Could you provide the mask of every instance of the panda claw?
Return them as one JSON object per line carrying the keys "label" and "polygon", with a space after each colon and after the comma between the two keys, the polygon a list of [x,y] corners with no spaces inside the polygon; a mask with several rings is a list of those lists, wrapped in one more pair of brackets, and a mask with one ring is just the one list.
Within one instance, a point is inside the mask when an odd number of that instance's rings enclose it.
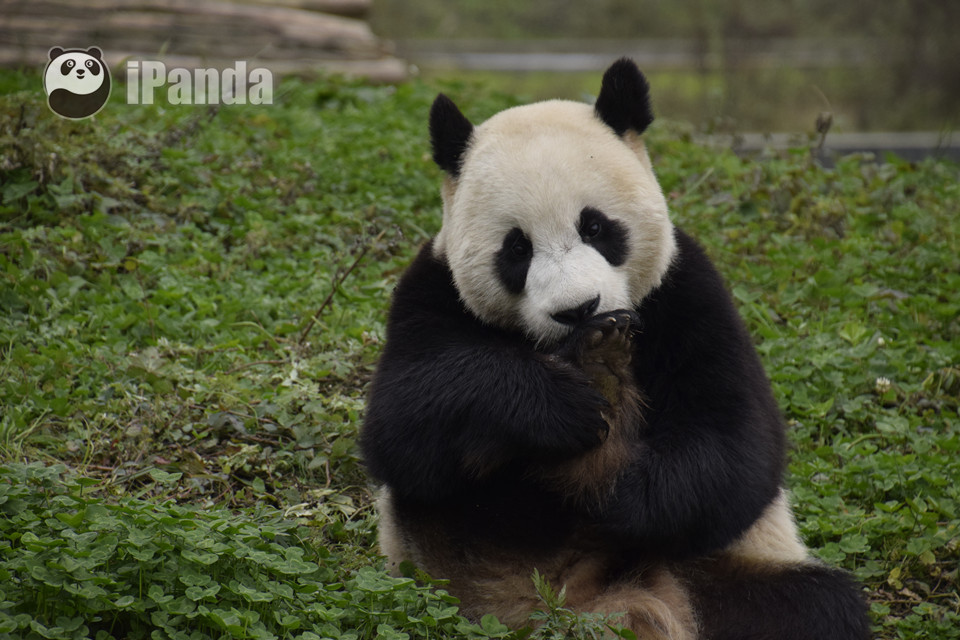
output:
{"label": "panda claw", "polygon": [[585,361],[606,360],[608,354],[628,351],[632,335],[636,332],[638,323],[636,314],[628,310],[617,310],[596,315],[575,331],[556,353],[582,366]]}

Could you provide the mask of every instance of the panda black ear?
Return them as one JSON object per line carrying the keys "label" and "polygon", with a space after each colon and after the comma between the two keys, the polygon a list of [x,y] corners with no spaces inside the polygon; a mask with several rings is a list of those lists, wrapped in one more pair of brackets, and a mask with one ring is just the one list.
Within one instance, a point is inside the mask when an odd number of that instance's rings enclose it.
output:
{"label": "panda black ear", "polygon": [[621,136],[629,129],[642,134],[652,122],[654,118],[650,102],[648,82],[634,62],[627,58],[621,58],[608,68],[603,77],[600,92],[595,104],[595,111],[598,117]]}
{"label": "panda black ear", "polygon": [[102,59],[102,52],[100,48],[94,46],[87,49],[87,53],[93,57],[98,59]]}
{"label": "panda black ear", "polygon": [[458,177],[460,172],[461,164],[473,131],[473,126],[448,97],[441,93],[437,97],[431,107],[429,119],[429,128],[434,160],[440,168],[453,177]]}
{"label": "panda black ear", "polygon": [[65,50],[59,47],[54,47],[49,50],[49,58],[51,61],[62,55]]}

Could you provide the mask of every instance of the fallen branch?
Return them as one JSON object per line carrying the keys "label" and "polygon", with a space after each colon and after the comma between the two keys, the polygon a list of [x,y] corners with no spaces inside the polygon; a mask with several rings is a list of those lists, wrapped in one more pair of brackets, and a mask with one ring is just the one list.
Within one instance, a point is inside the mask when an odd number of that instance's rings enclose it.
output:
{"label": "fallen branch", "polygon": [[299,346],[304,343],[309,333],[325,310],[330,306],[338,288],[341,286],[360,263],[369,251],[371,247],[377,243],[383,236],[386,231],[381,231],[372,241],[365,243],[350,266],[344,271],[340,272],[335,276],[329,293],[313,315],[307,325],[302,332],[298,342]]}

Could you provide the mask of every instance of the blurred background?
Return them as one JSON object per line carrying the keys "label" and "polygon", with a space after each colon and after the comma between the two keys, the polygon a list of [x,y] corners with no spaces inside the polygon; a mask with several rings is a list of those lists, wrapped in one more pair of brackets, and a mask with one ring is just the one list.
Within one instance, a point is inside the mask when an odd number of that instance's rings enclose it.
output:
{"label": "blurred background", "polygon": [[398,82],[417,75],[431,81],[477,80],[525,99],[556,97],[587,99],[597,91],[601,71],[621,54],[634,57],[650,78],[659,118],[688,122],[700,133],[811,133],[819,120],[834,134],[848,132],[927,132],[945,140],[960,124],[960,0],[547,0],[525,2],[516,0],[0,0],[0,65],[42,68],[50,46],[79,47],[99,45],[110,63],[119,66],[130,58],[162,58],[169,66],[227,66],[240,59],[269,66],[279,75],[324,70],[371,78],[379,82]]}
{"label": "blurred background", "polygon": [[657,112],[664,117],[688,121],[703,129],[722,131],[811,131],[820,113],[830,112],[834,131],[948,131],[960,125],[960,3],[956,0],[691,0],[546,0],[534,3],[509,0],[374,0],[371,22],[375,32],[395,42],[398,55],[414,63],[425,77],[479,76],[508,91],[538,98],[556,96],[575,98],[596,91],[599,73],[614,56],[633,55],[652,81]]}

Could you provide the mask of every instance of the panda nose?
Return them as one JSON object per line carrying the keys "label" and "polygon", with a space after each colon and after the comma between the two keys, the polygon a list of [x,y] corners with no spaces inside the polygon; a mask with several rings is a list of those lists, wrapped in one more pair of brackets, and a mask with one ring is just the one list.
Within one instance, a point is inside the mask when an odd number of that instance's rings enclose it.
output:
{"label": "panda nose", "polygon": [[592,316],[596,311],[600,302],[600,295],[578,306],[564,310],[551,314],[551,318],[557,322],[566,325],[575,325]]}

